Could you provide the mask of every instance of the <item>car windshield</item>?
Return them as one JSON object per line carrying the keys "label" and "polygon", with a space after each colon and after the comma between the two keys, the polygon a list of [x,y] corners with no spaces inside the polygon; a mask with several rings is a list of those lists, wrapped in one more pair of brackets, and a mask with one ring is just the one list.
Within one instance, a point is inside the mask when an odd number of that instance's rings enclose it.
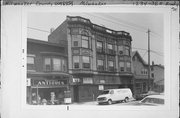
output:
{"label": "car windshield", "polygon": [[144,99],[140,102],[143,103],[147,103],[160,104],[164,104],[164,99],[158,98],[152,98],[148,97]]}
{"label": "car windshield", "polygon": [[109,92],[109,90],[105,90],[107,91],[104,91],[100,94],[108,94]]}

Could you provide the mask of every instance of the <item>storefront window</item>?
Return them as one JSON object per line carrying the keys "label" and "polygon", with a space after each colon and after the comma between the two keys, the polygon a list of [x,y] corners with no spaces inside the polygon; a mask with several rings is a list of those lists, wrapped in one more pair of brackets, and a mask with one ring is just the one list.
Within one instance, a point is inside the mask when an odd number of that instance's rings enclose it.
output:
{"label": "storefront window", "polygon": [[84,56],[82,56],[83,66],[83,68],[90,68],[90,57]]}
{"label": "storefront window", "polygon": [[120,72],[124,72],[125,71],[124,68],[124,62],[119,62]]}
{"label": "storefront window", "polygon": [[89,41],[87,36],[82,36],[82,47],[87,48],[89,48]]}
{"label": "storefront window", "polygon": [[79,56],[74,56],[73,58],[74,68],[79,68]]}
{"label": "storefront window", "polygon": [[61,71],[61,59],[55,58],[53,58],[53,70],[56,71]]}
{"label": "storefront window", "polygon": [[28,56],[27,59],[27,70],[35,70],[35,66],[34,63],[35,65],[34,58],[33,56]]}

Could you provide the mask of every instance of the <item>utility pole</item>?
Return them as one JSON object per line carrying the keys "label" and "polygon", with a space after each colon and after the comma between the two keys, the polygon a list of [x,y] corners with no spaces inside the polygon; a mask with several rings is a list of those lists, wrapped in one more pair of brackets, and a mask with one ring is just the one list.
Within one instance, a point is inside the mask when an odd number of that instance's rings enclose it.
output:
{"label": "utility pole", "polygon": [[148,92],[151,88],[150,75],[150,31],[149,28],[147,32],[148,34]]}

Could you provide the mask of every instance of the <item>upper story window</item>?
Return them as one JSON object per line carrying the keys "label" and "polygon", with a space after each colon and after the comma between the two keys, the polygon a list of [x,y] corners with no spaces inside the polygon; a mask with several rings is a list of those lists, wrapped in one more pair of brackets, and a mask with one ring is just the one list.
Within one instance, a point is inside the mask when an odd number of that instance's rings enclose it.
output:
{"label": "upper story window", "polygon": [[108,62],[108,68],[110,71],[114,71],[114,61],[110,60]]}
{"label": "upper story window", "polygon": [[35,56],[31,55],[28,55],[27,58],[27,70],[35,70]]}
{"label": "upper story window", "polygon": [[87,36],[82,36],[82,47],[87,48],[89,48],[89,40]]}
{"label": "upper story window", "polygon": [[124,72],[125,71],[124,67],[125,69],[125,63],[123,62],[119,62],[120,72]]}
{"label": "upper story window", "polygon": [[131,56],[130,55],[130,48],[127,46],[125,46],[125,55]]}
{"label": "upper story window", "polygon": [[53,58],[47,57],[45,58],[44,59],[44,67],[45,71],[61,71],[66,72],[67,70],[67,64],[65,59],[63,58]]}
{"label": "upper story window", "polygon": [[123,46],[121,45],[122,46],[118,46],[118,50],[120,55],[123,55]]}
{"label": "upper story window", "polygon": [[83,64],[82,63],[83,67],[84,68],[90,68],[90,57],[86,56],[82,56],[82,60]]}
{"label": "upper story window", "polygon": [[80,63],[79,65],[80,60],[79,62],[79,56],[73,56],[73,67],[75,68],[79,68],[79,67]]}
{"label": "upper story window", "polygon": [[142,75],[147,75],[148,73],[147,69],[142,69],[141,72]]}
{"label": "upper story window", "polygon": [[62,71],[61,68],[61,59],[55,58],[53,58],[53,71]]}
{"label": "upper story window", "polygon": [[103,48],[103,42],[101,41],[97,41],[97,50],[102,52]]}
{"label": "upper story window", "polygon": [[109,50],[113,50],[113,45],[108,43],[107,46],[107,47]]}
{"label": "upper story window", "polygon": [[98,70],[104,70],[104,60],[98,59],[97,62],[97,66]]}
{"label": "upper story window", "polygon": [[126,64],[126,69],[129,73],[131,70],[131,64],[132,63],[128,62]]}
{"label": "upper story window", "polygon": [[51,71],[51,58],[45,58],[45,70],[47,71]]}

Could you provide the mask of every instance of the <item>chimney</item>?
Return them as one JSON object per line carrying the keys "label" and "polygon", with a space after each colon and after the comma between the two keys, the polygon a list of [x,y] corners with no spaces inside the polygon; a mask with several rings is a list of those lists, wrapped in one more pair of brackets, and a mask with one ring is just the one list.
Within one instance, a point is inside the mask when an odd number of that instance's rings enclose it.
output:
{"label": "chimney", "polygon": [[154,61],[152,61],[152,65],[154,65]]}
{"label": "chimney", "polygon": [[50,30],[50,34],[56,29],[52,28]]}

